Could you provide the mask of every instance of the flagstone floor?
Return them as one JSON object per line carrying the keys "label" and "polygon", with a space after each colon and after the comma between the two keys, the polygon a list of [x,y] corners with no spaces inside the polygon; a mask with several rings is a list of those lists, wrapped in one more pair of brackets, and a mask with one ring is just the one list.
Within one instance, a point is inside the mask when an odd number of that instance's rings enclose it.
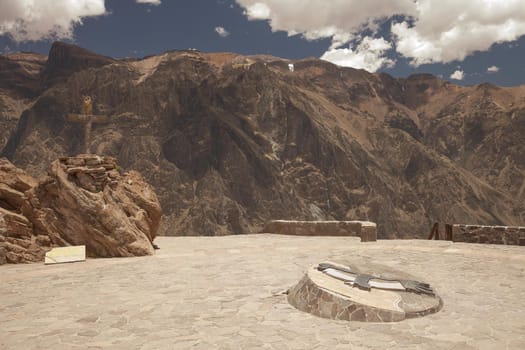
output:
{"label": "flagstone floor", "polygon": [[[152,257],[110,259],[90,259],[86,262],[46,266],[42,264],[0,266],[0,349],[313,349],[523,349],[525,342],[525,247],[481,245],[419,240],[360,243],[358,238],[332,237],[307,237],[264,235],[244,235],[223,237],[161,237],[156,240],[161,249]],[[297,310],[288,304],[282,292],[298,282],[309,267],[325,260],[344,262],[350,258],[382,265],[401,270],[432,284],[444,301],[444,308],[436,314],[395,323],[369,323],[336,321],[319,318]]]}

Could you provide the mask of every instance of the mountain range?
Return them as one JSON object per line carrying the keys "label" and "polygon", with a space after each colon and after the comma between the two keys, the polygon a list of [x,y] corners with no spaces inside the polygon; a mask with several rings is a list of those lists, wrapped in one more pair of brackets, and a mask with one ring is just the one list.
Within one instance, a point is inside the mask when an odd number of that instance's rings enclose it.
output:
{"label": "mountain range", "polygon": [[35,177],[44,175],[49,164],[58,157],[83,153],[83,126],[66,120],[67,113],[81,113],[83,96],[88,95],[94,100],[93,113],[110,116],[110,122],[93,124],[90,153],[115,157],[123,170],[138,169],[155,189],[163,208],[162,233],[168,235],[218,235],[257,232],[270,219],[317,220],[369,220],[377,223],[379,238],[426,237],[433,222],[516,225],[525,224],[525,86],[503,88],[489,84],[462,87],[425,74],[400,78],[337,66],[315,58],[292,61],[270,56],[247,56],[231,53],[205,53],[192,50],[172,51],[139,59],[117,59],[100,55],[70,44],[55,42],[47,56],[31,53],[19,53],[0,56],[0,154]]}

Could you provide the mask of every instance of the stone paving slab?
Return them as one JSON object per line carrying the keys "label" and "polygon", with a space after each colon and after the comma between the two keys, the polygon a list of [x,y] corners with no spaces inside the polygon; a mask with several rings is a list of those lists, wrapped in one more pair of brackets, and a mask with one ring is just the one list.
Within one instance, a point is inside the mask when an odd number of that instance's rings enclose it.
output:
{"label": "stone paving slab", "polygon": [[[379,241],[375,243],[360,243],[358,238],[344,237],[299,237],[272,235],[246,235],[222,237],[160,237],[155,242],[162,248],[152,257],[105,259],[90,259],[81,264],[42,265],[5,265],[0,267],[0,349],[292,349],[522,349],[525,342],[525,247],[480,245],[434,241]],[[347,257],[361,258],[364,263],[379,264],[402,270],[431,284],[443,299],[444,307],[440,312],[422,318],[410,319],[397,323],[367,323],[327,320],[299,311],[287,303],[286,296],[280,293],[298,282],[308,268],[322,261],[331,260],[344,262]]]}

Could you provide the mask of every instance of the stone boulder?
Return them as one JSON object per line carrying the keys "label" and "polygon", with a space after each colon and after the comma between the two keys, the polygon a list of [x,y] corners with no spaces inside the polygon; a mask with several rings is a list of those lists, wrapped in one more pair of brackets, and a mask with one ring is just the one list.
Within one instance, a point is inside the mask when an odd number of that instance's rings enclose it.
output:
{"label": "stone boulder", "polygon": [[48,175],[38,183],[6,160],[0,160],[0,262],[5,261],[10,263],[42,261],[45,252],[54,246],[85,245],[88,257],[114,257],[152,255],[154,250],[153,243],[160,223],[161,213],[160,204],[154,191],[138,172],[132,171],[120,175],[114,158],[91,155],[81,155],[76,157],[67,157],[54,161],[49,168]]}

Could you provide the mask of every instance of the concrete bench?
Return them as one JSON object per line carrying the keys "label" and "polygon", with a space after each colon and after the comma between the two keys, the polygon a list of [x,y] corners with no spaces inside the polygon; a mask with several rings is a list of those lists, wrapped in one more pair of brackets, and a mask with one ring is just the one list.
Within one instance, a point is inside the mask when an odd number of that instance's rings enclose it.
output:
{"label": "concrete bench", "polygon": [[360,237],[362,242],[368,242],[377,240],[376,224],[368,221],[304,221],[282,220],[272,220],[267,223],[261,232],[289,235],[316,236],[349,236]]}

